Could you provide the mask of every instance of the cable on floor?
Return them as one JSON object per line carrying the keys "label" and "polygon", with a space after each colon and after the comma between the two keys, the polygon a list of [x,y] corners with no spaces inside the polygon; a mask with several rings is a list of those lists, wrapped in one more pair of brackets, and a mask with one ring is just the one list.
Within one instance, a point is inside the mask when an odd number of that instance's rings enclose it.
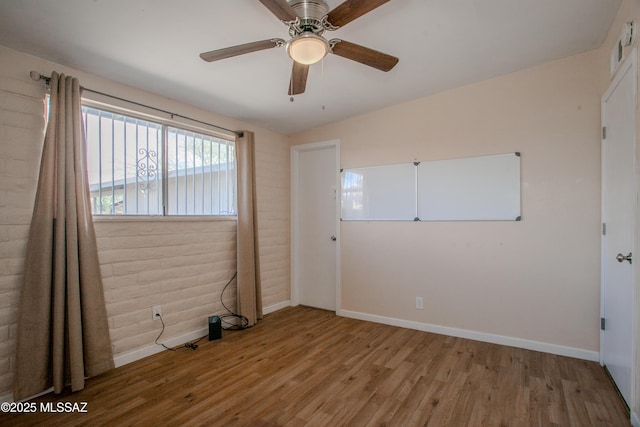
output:
{"label": "cable on floor", "polygon": [[[220,301],[222,305],[227,311],[228,313],[219,316],[222,322],[228,326],[221,328],[225,330],[242,330],[248,328],[249,321],[246,317],[235,313],[227,307],[223,300],[223,294],[237,276],[237,272],[234,272],[234,274],[224,287],[220,295]],[[206,335],[194,341],[186,343],[182,345],[171,348],[162,343],[157,342],[165,331],[165,325],[162,316],[158,314],[162,327],[161,331],[154,341],[156,345],[160,345],[167,350],[172,351],[182,348],[188,348],[194,350],[198,348],[197,343],[207,336]],[[234,323],[225,319],[235,319]]]}
{"label": "cable on floor", "polygon": [[207,336],[206,335],[197,339],[197,340],[185,343],[186,344],[181,345],[171,348],[162,343],[159,343],[158,341],[164,332],[165,326],[162,316],[159,313],[158,316],[162,324],[162,328],[160,333],[155,340],[155,344],[161,346],[167,350],[171,351],[175,351],[181,348],[187,348],[195,351],[198,347],[197,343]]}
{"label": "cable on floor", "polygon": [[[228,326],[223,326],[222,329],[227,330],[242,330],[248,328],[249,321],[246,317],[235,313],[226,306],[223,300],[224,293],[227,288],[233,281],[237,276],[237,270],[231,278],[224,287],[220,295],[220,301],[222,305],[227,311],[228,313],[219,316],[222,322]],[[235,322],[230,322],[225,319],[235,319]]]}

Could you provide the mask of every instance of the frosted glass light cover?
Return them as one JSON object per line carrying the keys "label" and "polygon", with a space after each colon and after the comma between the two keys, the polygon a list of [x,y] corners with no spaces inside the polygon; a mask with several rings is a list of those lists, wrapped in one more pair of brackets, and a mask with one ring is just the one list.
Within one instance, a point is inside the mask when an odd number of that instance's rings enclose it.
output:
{"label": "frosted glass light cover", "polygon": [[325,39],[312,33],[305,33],[292,39],[287,45],[287,53],[293,60],[301,64],[310,65],[320,61],[329,51],[328,45]]}

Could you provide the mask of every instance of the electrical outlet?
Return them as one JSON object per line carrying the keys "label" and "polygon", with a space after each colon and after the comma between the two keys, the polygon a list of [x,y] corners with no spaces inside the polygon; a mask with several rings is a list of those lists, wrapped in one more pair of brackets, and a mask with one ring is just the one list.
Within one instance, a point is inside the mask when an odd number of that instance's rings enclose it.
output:
{"label": "electrical outlet", "polygon": [[416,297],[415,300],[415,308],[419,310],[420,310],[424,309],[423,298],[424,297]]}
{"label": "electrical outlet", "polygon": [[161,306],[159,305],[155,305],[153,306],[152,307],[152,316],[153,320],[160,320],[162,314],[161,311]]}

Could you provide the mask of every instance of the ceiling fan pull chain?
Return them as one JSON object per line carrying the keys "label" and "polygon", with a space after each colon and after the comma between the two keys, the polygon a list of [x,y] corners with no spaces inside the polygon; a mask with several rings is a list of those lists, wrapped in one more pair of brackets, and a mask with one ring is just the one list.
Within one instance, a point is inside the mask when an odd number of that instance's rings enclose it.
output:
{"label": "ceiling fan pull chain", "polygon": [[[289,88],[289,93],[292,94],[293,92],[293,75],[290,79]],[[294,98],[291,94],[289,101],[290,100],[291,104],[292,103],[294,102]]]}
{"label": "ceiling fan pull chain", "polygon": [[324,68],[324,57],[321,61],[321,109],[324,110],[325,108],[324,102],[325,100],[325,89]]}
{"label": "ceiling fan pull chain", "polygon": [[[326,0],[259,0],[271,13],[289,28],[290,40],[275,38],[257,41],[201,53],[200,57],[205,61],[212,62],[258,51],[285,46],[288,56],[294,61],[289,88],[290,102],[294,102],[294,96],[305,92],[308,74],[310,65],[317,63],[329,53],[384,71],[390,71],[398,62],[398,58],[375,50],[339,39],[326,40],[322,35],[325,30],[334,31],[391,0],[343,0],[341,4],[330,11]],[[321,97],[321,109],[325,110],[325,88],[323,82]]]}

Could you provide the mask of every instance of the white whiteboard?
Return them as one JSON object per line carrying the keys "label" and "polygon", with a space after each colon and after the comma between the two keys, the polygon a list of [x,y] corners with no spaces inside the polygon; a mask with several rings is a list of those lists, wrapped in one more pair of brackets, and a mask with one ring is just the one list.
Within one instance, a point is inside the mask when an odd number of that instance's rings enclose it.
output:
{"label": "white whiteboard", "polygon": [[417,206],[416,176],[417,168],[413,163],[405,163],[393,165],[348,169],[343,171],[341,175],[342,186],[341,197],[341,219],[346,220],[403,220],[412,221],[416,218]]}
{"label": "white whiteboard", "polygon": [[496,220],[520,220],[521,215],[520,202],[520,153],[425,162],[420,163],[418,167],[418,215],[421,221]]}
{"label": "white whiteboard", "polygon": [[342,171],[341,219],[348,220],[444,221],[521,220],[520,185],[520,153],[507,154],[446,160],[420,162],[350,169]]}

